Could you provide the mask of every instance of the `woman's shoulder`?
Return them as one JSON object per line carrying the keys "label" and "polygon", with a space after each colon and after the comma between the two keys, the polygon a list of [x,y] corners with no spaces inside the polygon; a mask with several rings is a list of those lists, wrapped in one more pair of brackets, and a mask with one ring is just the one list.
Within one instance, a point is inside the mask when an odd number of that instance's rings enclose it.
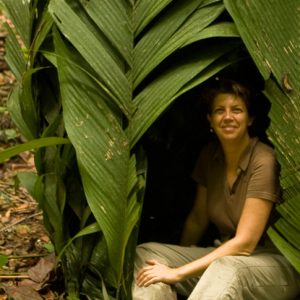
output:
{"label": "woman's shoulder", "polygon": [[252,159],[258,163],[263,163],[263,164],[267,163],[277,164],[276,152],[275,151],[271,146],[263,142],[258,140],[253,150]]}
{"label": "woman's shoulder", "polygon": [[269,145],[259,140],[258,139],[254,148],[254,153],[256,153],[262,155],[272,156],[276,156],[275,150]]}

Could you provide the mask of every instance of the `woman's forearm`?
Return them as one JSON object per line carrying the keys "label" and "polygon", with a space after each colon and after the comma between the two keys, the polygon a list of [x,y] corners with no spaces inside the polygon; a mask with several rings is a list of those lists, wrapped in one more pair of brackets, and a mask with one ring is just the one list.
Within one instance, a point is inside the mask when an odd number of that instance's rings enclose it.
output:
{"label": "woman's forearm", "polygon": [[272,202],[257,198],[247,198],[243,210],[238,226],[235,237],[223,244],[207,255],[190,263],[178,268],[177,271],[182,281],[190,277],[201,275],[212,262],[217,259],[224,256],[236,256],[234,255],[249,256],[254,251],[263,233],[267,223],[273,204]]}
{"label": "woman's forearm", "polygon": [[217,259],[225,256],[229,256],[242,255],[247,256],[251,254],[251,253],[244,244],[236,240],[238,239],[233,238],[220,246],[210,253],[205,256],[194,261],[177,268],[178,275],[181,282],[189,278],[194,277],[200,276],[208,267],[211,263]]}
{"label": "woman's forearm", "polygon": [[150,260],[146,262],[147,266],[143,267],[138,273],[136,279],[138,286],[148,286],[155,283],[162,282],[169,284],[174,284],[178,282],[183,281],[191,277],[195,277],[201,275],[212,262],[218,258],[223,256],[236,255],[248,255],[247,250],[246,252],[243,245],[235,239],[232,239],[217,248],[212,252],[207,255],[192,262],[176,268],[169,267],[155,260]]}

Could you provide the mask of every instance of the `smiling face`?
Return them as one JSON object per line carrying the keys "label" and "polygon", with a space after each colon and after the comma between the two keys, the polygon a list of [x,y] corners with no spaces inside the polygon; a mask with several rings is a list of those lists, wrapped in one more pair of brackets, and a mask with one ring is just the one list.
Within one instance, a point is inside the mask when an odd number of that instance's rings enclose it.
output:
{"label": "smiling face", "polygon": [[221,142],[234,141],[243,142],[244,140],[249,138],[248,128],[252,123],[252,118],[249,117],[248,111],[245,103],[241,97],[234,94],[226,93],[221,93],[216,95],[212,103],[211,112],[208,117],[211,127]]}

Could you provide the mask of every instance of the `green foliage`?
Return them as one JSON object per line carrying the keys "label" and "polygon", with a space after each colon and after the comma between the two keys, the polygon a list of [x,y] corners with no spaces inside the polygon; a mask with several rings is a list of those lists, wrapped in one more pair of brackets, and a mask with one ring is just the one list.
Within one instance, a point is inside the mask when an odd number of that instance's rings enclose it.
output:
{"label": "green foliage", "polygon": [[47,138],[42,138],[35,140],[33,140],[24,144],[14,146],[0,152],[0,162],[3,162],[11,157],[23,152],[33,149],[50,146],[60,144],[69,144],[69,140],[65,138],[53,137],[51,137]]}
{"label": "green foliage", "polygon": [[282,217],[268,232],[273,242],[278,248],[290,261],[295,268],[300,272],[300,251],[299,238],[300,230],[298,216],[300,208],[299,203],[300,190],[299,186],[300,144],[299,136],[300,130],[300,113],[299,109],[300,89],[299,75],[300,71],[298,63],[300,58],[299,50],[300,44],[298,14],[296,13],[299,8],[299,1],[295,0],[281,1],[265,1],[255,0],[250,2],[225,0],[225,5],[233,18],[242,38],[257,66],[266,81],[265,94],[272,104],[270,115],[272,122],[268,133],[274,144],[282,169],[281,184],[282,182],[284,203],[277,207]]}
{"label": "green foliage", "polygon": [[[81,293],[93,299],[129,299],[133,268],[132,266],[145,185],[146,159],[139,144],[140,138],[166,108],[182,94],[204,81],[238,58],[234,53],[239,46],[237,32],[233,23],[217,20],[225,10],[221,1],[169,1],[128,3],[120,1],[75,1],[51,0],[42,4],[37,1],[21,1],[17,3],[4,0],[4,3],[25,45],[20,45],[12,32],[7,43],[7,61],[19,80],[10,98],[9,107],[15,122],[29,142],[21,147],[43,147],[43,141],[57,138],[57,145],[37,150],[35,156],[38,175],[26,181],[44,213],[44,222],[63,264],[67,290],[70,299],[77,299]],[[218,39],[227,39],[226,46],[220,48]],[[66,135],[72,145],[58,145],[65,142]],[[96,225],[97,231],[87,230]],[[207,44],[200,42],[206,39],[211,39]],[[35,145],[37,137],[41,144]],[[17,150],[6,150],[15,154]]]}
{"label": "green foliage", "polygon": [[4,266],[5,266],[8,261],[8,257],[3,255],[0,255],[0,268]]}
{"label": "green foliage", "polygon": [[[166,0],[155,1],[85,0],[12,1],[3,0],[3,4],[10,16],[22,41],[21,45],[12,30],[7,41],[7,60],[18,81],[8,103],[14,122],[29,142],[0,154],[1,161],[23,150],[35,148],[35,161],[38,174],[30,178],[24,179],[43,210],[45,224],[64,269],[66,287],[69,299],[77,299],[84,295],[90,299],[129,299],[133,268],[133,260],[146,180],[147,161],[140,142],[142,136],[164,111],[180,96],[199,85],[224,68],[240,60],[242,45],[240,35],[266,81],[272,74],[279,84],[283,71],[288,72],[288,83],[294,87],[293,92],[282,91],[289,109],[298,98],[295,75],[299,75],[291,66],[294,58],[293,53],[289,55],[288,67],[284,69],[282,57],[286,58],[282,46],[289,37],[276,38],[274,24],[282,25],[283,19],[276,19],[280,4],[270,6],[257,0],[250,2],[236,1],[206,0],[174,1]],[[274,105],[274,117],[281,111],[278,91],[273,90],[274,79],[267,82],[266,94]],[[282,135],[275,136],[281,129],[272,128],[271,132],[278,149],[289,144],[288,138],[282,143]],[[282,154],[281,161],[286,170],[297,166],[297,161],[291,164]],[[293,188],[297,183],[297,172],[289,176]],[[231,21],[225,10],[224,3],[235,22]],[[274,17],[266,19],[265,14],[271,10]],[[290,150],[293,155],[297,152],[291,146]],[[266,36],[269,44],[265,44]]]}

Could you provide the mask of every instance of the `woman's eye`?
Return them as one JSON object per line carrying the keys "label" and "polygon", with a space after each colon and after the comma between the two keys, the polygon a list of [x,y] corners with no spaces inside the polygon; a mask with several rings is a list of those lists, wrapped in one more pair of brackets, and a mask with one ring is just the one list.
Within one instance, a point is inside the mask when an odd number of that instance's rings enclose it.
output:
{"label": "woman's eye", "polygon": [[241,108],[236,108],[232,110],[234,113],[242,113],[243,112]]}
{"label": "woman's eye", "polygon": [[220,108],[216,109],[214,111],[215,114],[220,114],[224,112],[224,109]]}

